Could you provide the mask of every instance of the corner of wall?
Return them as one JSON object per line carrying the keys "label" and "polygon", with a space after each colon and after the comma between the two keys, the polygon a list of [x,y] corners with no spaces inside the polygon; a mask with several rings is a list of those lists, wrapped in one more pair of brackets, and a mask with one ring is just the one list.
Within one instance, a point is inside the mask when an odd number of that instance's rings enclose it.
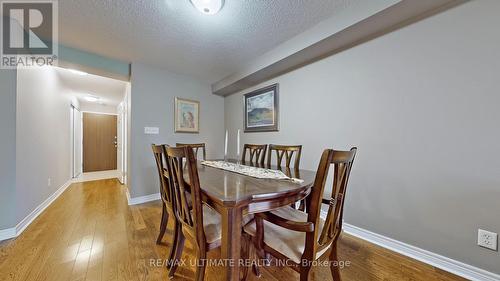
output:
{"label": "corner of wall", "polygon": [[2,88],[2,93],[0,96],[0,129],[2,133],[0,135],[0,199],[0,232],[6,233],[4,230],[15,225],[15,208],[14,199],[16,195],[16,141],[16,98],[17,70],[10,70],[0,69],[0,84]]}

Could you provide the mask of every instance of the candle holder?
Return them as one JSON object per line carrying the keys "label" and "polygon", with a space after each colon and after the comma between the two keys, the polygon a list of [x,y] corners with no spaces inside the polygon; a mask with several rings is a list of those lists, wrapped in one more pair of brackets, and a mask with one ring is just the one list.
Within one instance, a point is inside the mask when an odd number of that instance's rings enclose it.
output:
{"label": "candle holder", "polygon": [[241,164],[240,159],[240,129],[238,129],[237,132],[237,156],[236,161],[237,159],[237,165],[240,165]]}
{"label": "candle holder", "polygon": [[226,130],[225,135],[224,151],[224,162],[227,162],[228,158],[227,160],[228,143],[228,130]]}

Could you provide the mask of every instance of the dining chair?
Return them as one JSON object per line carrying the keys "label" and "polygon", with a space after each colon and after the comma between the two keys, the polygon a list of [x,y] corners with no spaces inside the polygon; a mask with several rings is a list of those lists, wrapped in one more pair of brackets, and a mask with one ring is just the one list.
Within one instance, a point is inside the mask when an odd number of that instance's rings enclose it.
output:
{"label": "dining chair", "polygon": [[[299,175],[299,169],[302,149],[302,145],[279,145],[269,144],[268,154],[267,159],[267,167],[272,169],[272,156],[274,151],[276,155],[276,167],[284,172],[289,177],[293,177],[293,174]],[[290,206],[304,210],[305,206],[304,200],[300,201],[297,207],[295,203]],[[293,172],[292,173],[291,161],[295,157],[293,168]],[[285,167],[282,166],[283,158],[285,159]],[[295,176],[296,177],[300,176]]]}
{"label": "dining chair", "polygon": [[156,164],[159,177],[160,185],[160,191],[162,203],[162,213],[160,225],[160,232],[157,238],[156,244],[160,244],[164,236],[168,224],[169,218],[173,218],[175,222],[174,223],[174,231],[173,229],[174,236],[170,250],[168,255],[168,259],[170,262],[173,258],[174,251],[172,246],[176,244],[177,236],[175,235],[178,231],[179,226],[174,214],[173,207],[173,195],[171,189],[171,183],[167,168],[168,164],[166,150],[167,145],[158,145],[152,144],[152,149]]}
{"label": "dining chair", "polygon": [[[247,162],[253,165],[259,165],[264,166],[266,153],[267,149],[267,145],[266,144],[262,145],[252,144],[244,144],[243,152],[241,161],[243,163]],[[249,157],[247,161],[246,156],[248,151]]]}
{"label": "dining chair", "polygon": [[[349,151],[339,151],[328,149],[323,152],[317,171],[316,177],[310,195],[306,198],[307,212],[297,210],[291,207],[286,207],[264,213],[255,214],[255,220],[244,227],[246,236],[250,236],[259,255],[264,256],[268,253],[277,258],[294,262],[286,264],[299,273],[301,281],[307,280],[313,263],[330,249],[329,259],[331,272],[334,280],[340,280],[339,262],[337,252],[337,242],[342,230],[342,222],[344,202],[349,177],[357,149],[353,148]],[[329,170],[333,164],[333,187],[330,199],[322,199]],[[325,219],[320,217],[321,204],[328,204],[328,211]],[[244,276],[248,275],[248,267],[244,267]]]}
{"label": "dining chair", "polygon": [[[171,176],[172,187],[174,198],[174,212],[176,217],[180,224],[180,230],[178,233],[178,238],[174,247],[175,254],[169,274],[170,279],[175,275],[184,246],[186,236],[195,248],[197,261],[196,266],[195,280],[199,281],[203,280],[206,266],[206,256],[208,251],[220,247],[221,243],[221,217],[219,213],[207,205],[202,203],[201,193],[196,160],[193,149],[190,145],[175,148],[171,147],[167,147],[167,155],[169,164],[168,169]],[[189,178],[190,185],[188,186],[184,180],[184,174],[186,171]],[[191,196],[190,200],[186,197]]]}
{"label": "dining chair", "polygon": [[206,144],[204,143],[195,143],[191,144],[181,143],[176,143],[176,146],[179,147],[186,146],[190,146],[193,148],[195,157],[197,158],[199,149],[202,149],[203,160],[206,160]]}
{"label": "dining chair", "polygon": [[299,169],[300,161],[301,157],[302,145],[278,145],[270,144],[268,148],[267,166],[271,168],[273,151],[275,152],[276,156],[276,167],[281,168],[282,166],[283,158],[285,158],[285,168],[291,168],[291,162],[295,153],[294,169]]}

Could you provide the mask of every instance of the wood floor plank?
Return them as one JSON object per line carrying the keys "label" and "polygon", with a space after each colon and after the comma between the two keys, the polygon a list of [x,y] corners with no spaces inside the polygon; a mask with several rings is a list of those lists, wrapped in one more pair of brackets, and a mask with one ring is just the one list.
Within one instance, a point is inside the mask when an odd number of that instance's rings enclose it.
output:
{"label": "wood floor plank", "polygon": [[[167,271],[161,264],[167,255],[172,239],[173,220],[169,220],[168,229],[161,245],[156,245],[156,237],[158,233],[161,214],[161,203],[157,201],[135,206],[127,206],[126,187],[119,184],[116,179],[73,184],[26,229],[24,233],[14,240],[0,242],[0,281],[72,281],[77,280],[100,281],[125,280],[168,280]],[[348,235],[342,235],[339,246],[339,259],[352,263],[340,271],[344,281],[382,280],[402,280],[449,281],[466,280],[449,273]],[[273,266],[261,267],[262,277],[258,278],[250,273],[248,281],[287,281],[298,280],[298,274],[288,268]],[[187,263],[179,267],[173,280],[192,280],[194,276],[193,247],[187,241],[182,258]],[[312,271],[309,279],[320,281],[332,280],[329,267],[315,267]],[[220,280],[222,268],[215,265],[208,265],[205,280]],[[220,258],[220,251],[216,250],[209,253],[208,258],[212,260]]]}

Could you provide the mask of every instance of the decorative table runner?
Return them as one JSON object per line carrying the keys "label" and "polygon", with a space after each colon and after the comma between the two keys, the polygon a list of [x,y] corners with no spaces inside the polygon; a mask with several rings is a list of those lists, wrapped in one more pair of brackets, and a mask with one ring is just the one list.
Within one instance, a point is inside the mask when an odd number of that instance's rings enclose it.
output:
{"label": "decorative table runner", "polygon": [[264,179],[290,180],[294,182],[302,183],[303,181],[302,179],[292,178],[285,175],[282,171],[262,168],[250,166],[242,165],[234,163],[222,161],[201,161],[201,164],[207,166],[229,171],[241,174],[252,177]]}

